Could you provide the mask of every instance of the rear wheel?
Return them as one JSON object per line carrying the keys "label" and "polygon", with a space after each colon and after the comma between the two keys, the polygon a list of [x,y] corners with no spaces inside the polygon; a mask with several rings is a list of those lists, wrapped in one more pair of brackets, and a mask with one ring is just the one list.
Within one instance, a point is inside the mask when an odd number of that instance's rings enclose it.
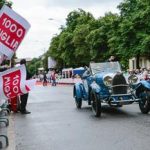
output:
{"label": "rear wheel", "polygon": [[99,98],[99,95],[92,91],[91,90],[90,96],[91,102],[92,110],[95,116],[96,117],[100,117],[101,115],[101,102]]}
{"label": "rear wheel", "polygon": [[139,103],[139,107],[141,111],[143,114],[147,114],[150,110],[150,91],[145,91],[147,90],[144,91],[139,94],[139,98],[141,98],[141,101]]}

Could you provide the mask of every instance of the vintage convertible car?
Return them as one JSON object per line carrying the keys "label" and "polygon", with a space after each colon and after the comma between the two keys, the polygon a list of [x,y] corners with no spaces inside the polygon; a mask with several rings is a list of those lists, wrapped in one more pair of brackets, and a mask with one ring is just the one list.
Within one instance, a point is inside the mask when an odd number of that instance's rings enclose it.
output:
{"label": "vintage convertible car", "polygon": [[133,102],[139,103],[139,107],[142,113],[148,113],[150,110],[150,81],[141,80],[141,82],[136,75],[124,75],[121,70],[121,68],[119,62],[105,62],[103,63],[90,63],[89,68],[87,67],[81,78],[82,79],[82,83],[76,83],[74,86],[73,91],[73,95],[75,99],[76,106],[77,108],[81,108],[82,104],[82,100],[87,101],[89,105],[91,105],[95,116],[98,117],[101,115],[101,111],[102,103],[106,103],[112,107],[121,107],[121,106],[130,104],[135,103]]}

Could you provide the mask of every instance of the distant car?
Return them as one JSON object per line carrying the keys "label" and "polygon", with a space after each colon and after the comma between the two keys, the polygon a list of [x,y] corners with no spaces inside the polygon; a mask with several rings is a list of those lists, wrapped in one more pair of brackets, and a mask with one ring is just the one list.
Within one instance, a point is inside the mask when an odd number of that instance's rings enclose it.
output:
{"label": "distant car", "polygon": [[75,99],[76,106],[77,108],[81,108],[82,104],[82,100],[87,101],[89,105],[91,105],[95,116],[98,117],[101,115],[101,108],[103,103],[105,103],[112,107],[122,107],[120,106],[131,104],[135,102],[139,103],[139,106],[142,113],[148,113],[150,110],[150,81],[141,80],[141,82],[136,75],[132,75],[126,76],[122,73],[121,68],[119,62],[105,62],[103,63],[90,63],[89,68],[86,68],[86,69],[81,78],[82,78],[82,83],[76,83],[74,86],[73,91],[73,95]]}

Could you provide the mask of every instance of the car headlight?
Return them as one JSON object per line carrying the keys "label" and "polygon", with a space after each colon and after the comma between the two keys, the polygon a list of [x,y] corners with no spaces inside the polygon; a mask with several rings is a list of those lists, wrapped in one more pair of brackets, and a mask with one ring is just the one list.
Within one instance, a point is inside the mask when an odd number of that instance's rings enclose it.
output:
{"label": "car headlight", "polygon": [[105,85],[107,86],[111,86],[112,84],[112,77],[108,76],[105,76],[103,80]]}
{"label": "car headlight", "polygon": [[139,78],[135,75],[130,75],[128,78],[128,83],[131,84],[137,83],[138,79]]}

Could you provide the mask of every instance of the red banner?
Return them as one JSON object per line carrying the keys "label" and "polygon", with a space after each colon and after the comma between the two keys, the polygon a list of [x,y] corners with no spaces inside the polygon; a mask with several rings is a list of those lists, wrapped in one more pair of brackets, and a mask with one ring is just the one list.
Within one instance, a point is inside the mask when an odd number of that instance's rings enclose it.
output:
{"label": "red banner", "polygon": [[26,69],[24,65],[21,65],[21,66],[14,68],[12,68],[0,73],[0,84],[1,82],[0,91],[0,99],[6,99],[16,97],[16,96],[24,94],[29,92],[31,89],[35,84],[36,80],[26,80]]}
{"label": "red banner", "polygon": [[4,15],[3,13],[0,19],[0,42],[2,42],[5,46],[9,47],[12,51],[15,51],[17,49],[25,35],[25,28],[18,23],[13,19],[8,16],[8,15],[4,13]]}
{"label": "red banner", "polygon": [[5,96],[9,98],[14,97],[17,95],[23,94],[22,93],[20,88],[21,74],[20,70],[16,70],[18,71],[15,71],[11,73],[7,74],[2,77],[3,79],[3,88],[4,94],[7,95]]}
{"label": "red banner", "polygon": [[25,36],[30,27],[30,25],[25,19],[8,7],[4,5],[1,10],[0,13],[0,53],[7,56],[10,60],[14,53],[17,49]]}

